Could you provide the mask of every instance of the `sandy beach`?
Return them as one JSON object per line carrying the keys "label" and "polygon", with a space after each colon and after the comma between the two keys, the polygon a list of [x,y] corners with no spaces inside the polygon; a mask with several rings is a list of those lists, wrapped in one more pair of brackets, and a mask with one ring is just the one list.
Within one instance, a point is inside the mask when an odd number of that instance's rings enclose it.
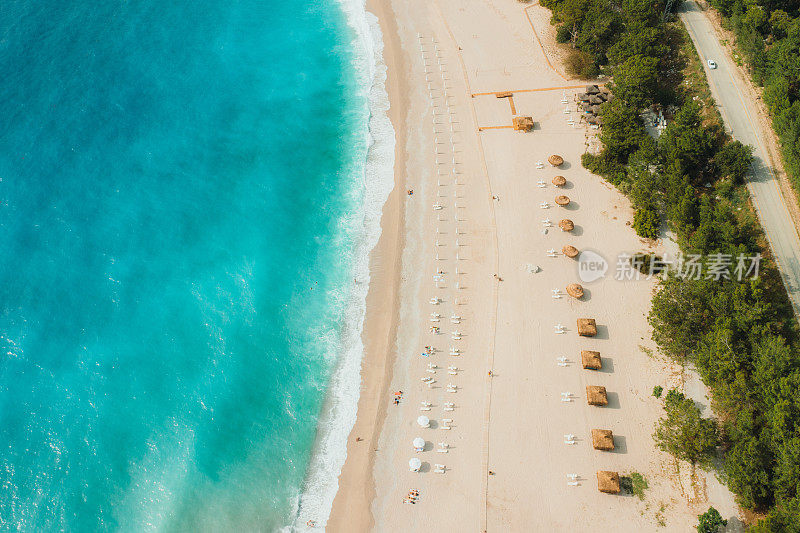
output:
{"label": "sandy beach", "polygon": [[[654,385],[683,388],[702,403],[704,392],[699,382],[657,356],[646,319],[655,280],[615,280],[619,255],[659,249],[640,240],[630,226],[633,215],[627,198],[581,166],[580,155],[594,146],[595,131],[580,122],[574,99],[583,83],[564,74],[547,9],[511,0],[371,0],[367,7],[382,23],[392,120],[396,133],[395,188],[383,212],[381,240],[372,256],[358,418],[348,440],[348,454],[327,528],[331,531],[588,531],[592,529],[688,531],[696,526],[697,516],[713,504],[727,519],[738,516],[731,494],[710,474],[680,465],[653,445],[652,432],[663,409],[651,393]],[[577,262],[560,253],[565,245],[596,252],[608,262],[605,277],[584,285],[585,295],[578,300],[565,294],[566,285],[579,282]],[[649,484],[643,498],[598,492],[596,471],[640,472]],[[613,430],[615,450],[601,451],[592,448],[591,429]],[[602,407],[587,405],[586,386],[605,386],[609,404]],[[595,318],[598,334],[590,338],[577,335],[577,318]],[[511,130],[513,113],[534,118],[535,128],[527,133]],[[600,370],[582,369],[581,350],[601,352]],[[565,163],[556,169],[546,161],[551,154],[561,154]],[[557,226],[561,219],[572,219],[575,229],[566,233]],[[403,504],[411,488],[421,493],[415,504]],[[418,436],[425,440],[424,450],[416,453],[411,442]],[[554,204],[558,194],[570,197],[567,208]],[[563,188],[552,185],[556,174],[567,178]],[[421,460],[419,472],[409,470],[412,457]],[[430,427],[422,428],[417,420],[420,415],[430,418]],[[500,91],[512,91],[512,98],[497,98]],[[393,403],[395,391],[403,391],[398,406]]]}

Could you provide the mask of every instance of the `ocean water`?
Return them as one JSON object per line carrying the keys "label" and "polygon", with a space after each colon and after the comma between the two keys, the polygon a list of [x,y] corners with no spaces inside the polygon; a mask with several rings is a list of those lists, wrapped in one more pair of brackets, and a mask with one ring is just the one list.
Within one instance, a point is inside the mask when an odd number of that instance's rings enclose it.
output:
{"label": "ocean water", "polygon": [[387,120],[379,35],[360,1],[197,0],[193,2],[5,0],[0,4],[0,407],[0,530],[274,531],[313,519],[324,525],[344,457],[344,438],[354,418],[361,350],[359,337],[368,282],[367,253],[377,240],[380,208],[391,186],[392,132]]}

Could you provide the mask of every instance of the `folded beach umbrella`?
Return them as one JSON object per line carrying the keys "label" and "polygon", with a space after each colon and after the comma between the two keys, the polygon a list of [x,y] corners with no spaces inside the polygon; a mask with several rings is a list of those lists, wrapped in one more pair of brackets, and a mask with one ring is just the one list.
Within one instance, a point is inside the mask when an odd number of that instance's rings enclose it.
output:
{"label": "folded beach umbrella", "polygon": [[409,460],[409,468],[414,471],[419,471],[420,468],[422,463],[420,459],[415,457]]}
{"label": "folded beach umbrella", "polygon": [[413,445],[415,449],[423,449],[426,441],[422,438],[420,437],[416,437],[413,441]]}
{"label": "folded beach umbrella", "polygon": [[430,423],[429,417],[422,415],[418,417],[417,421],[420,426],[424,428],[425,428],[429,427]]}

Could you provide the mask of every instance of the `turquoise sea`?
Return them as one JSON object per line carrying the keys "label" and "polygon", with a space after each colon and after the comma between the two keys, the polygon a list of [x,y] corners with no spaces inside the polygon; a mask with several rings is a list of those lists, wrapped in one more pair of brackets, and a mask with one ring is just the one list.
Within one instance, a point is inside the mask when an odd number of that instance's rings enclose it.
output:
{"label": "turquoise sea", "polygon": [[388,190],[386,179],[371,175],[391,164],[368,150],[385,148],[391,133],[377,132],[375,77],[381,74],[362,4],[346,5],[333,0],[57,1],[3,0],[0,7],[0,418],[0,529],[31,531],[257,531],[274,531],[310,517],[324,523],[345,449],[341,430],[349,430],[355,406],[367,252],[377,238],[376,216]]}

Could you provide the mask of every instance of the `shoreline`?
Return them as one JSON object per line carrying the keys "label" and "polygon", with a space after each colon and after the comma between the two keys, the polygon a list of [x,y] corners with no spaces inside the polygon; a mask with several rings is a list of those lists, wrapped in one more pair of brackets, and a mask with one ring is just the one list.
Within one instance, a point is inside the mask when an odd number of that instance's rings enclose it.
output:
{"label": "shoreline", "polygon": [[388,389],[396,356],[396,336],[399,320],[399,292],[402,268],[402,253],[404,246],[405,200],[406,132],[407,95],[403,78],[397,75],[404,64],[395,23],[388,3],[381,0],[366,0],[366,10],[377,17],[383,40],[383,60],[387,68],[386,90],[391,104],[387,114],[395,131],[394,187],[383,207],[381,218],[381,233],[378,243],[370,253],[369,264],[371,281],[368,289],[362,338],[364,347],[361,369],[357,417],[347,441],[347,455],[338,480],[338,488],[326,526],[330,531],[345,530],[367,531],[373,527],[374,520],[368,508],[375,495],[373,470],[378,440],[386,418],[387,402],[382,401]]}

